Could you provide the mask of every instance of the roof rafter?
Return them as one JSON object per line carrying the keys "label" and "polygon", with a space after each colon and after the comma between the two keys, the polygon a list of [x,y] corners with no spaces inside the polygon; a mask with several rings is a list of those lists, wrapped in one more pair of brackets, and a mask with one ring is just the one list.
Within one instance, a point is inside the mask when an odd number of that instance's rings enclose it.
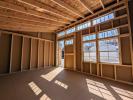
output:
{"label": "roof rafter", "polygon": [[94,14],[94,12],[88,7],[87,3],[83,0],[79,0],[82,5],[86,8],[87,8],[87,9],[90,13]]}
{"label": "roof rafter", "polygon": [[17,23],[29,25],[39,27],[53,28],[57,28],[57,26],[53,26],[41,25],[37,23],[29,22],[31,21],[26,21],[19,19],[14,18],[6,16],[1,16],[0,14],[0,21],[10,22],[13,23]]}
{"label": "roof rafter", "polygon": [[19,12],[26,14],[35,16],[41,18],[47,19],[53,21],[59,22],[62,23],[66,23],[66,21],[64,21],[61,19],[50,16],[40,12],[35,11],[30,9],[26,9],[23,7],[19,6],[9,3],[2,1],[0,1],[0,7],[2,8],[9,9],[14,11]]}
{"label": "roof rafter", "polygon": [[78,11],[72,7],[60,0],[50,0],[57,4],[66,9],[72,13],[80,17],[84,18],[84,15],[83,15]]}
{"label": "roof rafter", "polygon": [[76,20],[74,18],[69,16],[66,14],[64,14],[57,10],[53,8],[43,4],[35,0],[16,0],[22,3],[24,3],[28,5],[30,5],[34,7],[39,8],[45,11],[55,15],[59,16],[68,20],[72,20],[70,21]]}
{"label": "roof rafter", "polygon": [[104,10],[105,7],[102,0],[100,0],[101,5]]}
{"label": "roof rafter", "polygon": [[0,15],[2,16],[6,16],[14,18],[23,20],[28,21],[35,22],[39,24],[42,24],[54,26],[61,26],[64,24],[60,23],[56,22],[56,23],[43,19],[40,19],[40,18],[29,15],[24,14],[22,13],[16,12],[9,10],[0,8]]}
{"label": "roof rafter", "polygon": [[48,27],[50,28],[46,27],[42,27],[34,25],[21,23],[17,22],[3,21],[0,20],[0,24],[1,23],[0,25],[3,25],[8,26],[6,27],[11,26],[22,28],[27,27],[25,28],[38,29],[43,29],[50,30],[54,30],[54,28]]}

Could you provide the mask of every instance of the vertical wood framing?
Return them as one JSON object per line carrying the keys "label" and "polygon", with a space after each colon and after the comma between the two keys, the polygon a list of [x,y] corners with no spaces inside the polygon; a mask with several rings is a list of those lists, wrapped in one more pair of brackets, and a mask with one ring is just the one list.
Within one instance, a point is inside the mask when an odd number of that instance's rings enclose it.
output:
{"label": "vertical wood framing", "polygon": [[103,68],[101,63],[101,77],[103,77]]}
{"label": "vertical wood framing", "polygon": [[76,33],[74,33],[73,43],[73,47],[74,55],[73,54],[74,58],[74,65],[73,69],[76,70]]}
{"label": "vertical wood framing", "polygon": [[31,47],[30,58],[30,71],[32,67],[32,60],[31,62],[32,58],[32,46],[33,44],[32,43],[33,39],[31,37]]}
{"label": "vertical wood framing", "polygon": [[23,69],[23,58],[24,46],[24,37],[22,37],[22,49],[21,62],[21,72]]}
{"label": "vertical wood framing", "polygon": [[43,45],[44,47],[44,51],[43,49],[44,55],[44,65],[43,63],[44,66],[43,67],[45,68],[45,55],[46,51],[45,53],[46,46],[45,48],[46,43],[45,45],[46,42],[44,41]]}
{"label": "vertical wood framing", "polygon": [[11,48],[10,59],[10,69],[9,73],[11,73],[12,67],[12,62],[13,50],[13,44],[14,38],[12,34]]}
{"label": "vertical wood framing", "polygon": [[90,73],[92,76],[92,64],[90,62]]}
{"label": "vertical wood framing", "polygon": [[66,60],[65,53],[65,39],[64,42],[64,69],[65,67],[65,58]]}
{"label": "vertical wood framing", "polygon": [[132,37],[131,26],[131,22],[130,17],[128,5],[128,0],[125,0],[127,13],[128,21],[128,26],[130,37],[129,35],[130,41],[130,47],[131,55],[132,69],[132,80],[133,78],[133,45],[132,40],[133,42]]}
{"label": "vertical wood framing", "polygon": [[[121,65],[122,63],[122,58],[121,45],[121,41],[120,37],[118,37],[118,41],[119,49],[119,59]],[[118,32],[120,35],[120,30],[118,28]]]}
{"label": "vertical wood framing", "polygon": [[49,42],[49,56],[48,54],[49,58],[49,66],[51,66],[51,61],[50,63],[51,59],[51,42]]}
{"label": "vertical wood framing", "polygon": [[82,40],[83,42],[82,34],[82,30],[81,33],[81,42],[80,40],[81,44],[81,72],[83,72],[83,44]]}
{"label": "vertical wood framing", "polygon": [[[40,49],[40,40],[38,40],[38,67],[36,68],[40,69],[40,53],[39,55]],[[39,36],[39,33],[38,34]]]}
{"label": "vertical wood framing", "polygon": [[117,80],[117,76],[116,67],[118,66],[114,65],[114,74],[115,80]]}

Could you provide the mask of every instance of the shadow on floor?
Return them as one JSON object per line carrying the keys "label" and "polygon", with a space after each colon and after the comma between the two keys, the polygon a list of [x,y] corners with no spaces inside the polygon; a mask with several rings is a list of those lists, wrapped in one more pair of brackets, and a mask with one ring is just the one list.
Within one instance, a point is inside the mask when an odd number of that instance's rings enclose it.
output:
{"label": "shadow on floor", "polygon": [[56,68],[48,68],[44,70],[30,71],[19,73],[4,76],[0,76],[0,100],[133,100],[133,86],[128,85],[116,82],[98,78],[96,77],[91,76],[87,76],[83,74],[71,71],[65,70],[60,67]]}

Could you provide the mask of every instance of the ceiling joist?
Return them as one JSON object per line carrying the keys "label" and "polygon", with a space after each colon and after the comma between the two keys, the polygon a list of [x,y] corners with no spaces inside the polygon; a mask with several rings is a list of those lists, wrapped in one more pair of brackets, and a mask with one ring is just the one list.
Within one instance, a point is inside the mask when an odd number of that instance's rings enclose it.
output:
{"label": "ceiling joist", "polygon": [[39,24],[42,24],[54,26],[61,26],[64,24],[61,23],[50,21],[43,19],[33,16],[24,14],[22,13],[11,11],[12,10],[2,9],[0,7],[0,15],[2,16],[6,16],[18,19],[28,21],[35,22]]}
{"label": "ceiling joist", "polygon": [[50,0],[62,7],[74,14],[80,17],[84,18],[84,16],[78,11],[72,7],[60,0]]}
{"label": "ceiling joist", "polygon": [[19,12],[26,14],[35,16],[41,18],[43,18],[49,20],[58,22],[62,23],[66,23],[66,21],[63,21],[63,19],[56,18],[52,16],[50,16],[46,14],[36,11],[30,9],[26,9],[23,7],[19,6],[9,3],[2,1],[0,1],[0,7],[2,8],[9,9],[14,11]]}
{"label": "ceiling joist", "polygon": [[10,17],[6,16],[1,16],[0,14],[0,21],[10,22],[13,23],[17,23],[29,25],[38,27],[49,28],[57,28],[57,26],[48,26],[43,24],[41,25],[35,22],[27,21],[23,20]]}
{"label": "ceiling joist", "polygon": [[49,27],[50,28],[46,27],[42,27],[34,25],[27,24],[15,22],[3,21],[0,20],[0,24],[1,23],[0,25],[4,25],[7,27],[13,26],[14,27],[24,28],[25,26],[25,28],[38,29],[43,29],[48,31],[55,30],[53,28]]}
{"label": "ceiling joist", "polygon": [[94,14],[94,12],[92,11],[84,0],[79,0],[82,5],[92,14]]}
{"label": "ceiling joist", "polygon": [[75,19],[70,16],[68,16],[68,15],[61,12],[49,6],[45,5],[44,4],[39,2],[35,0],[16,0],[22,3],[24,3],[28,5],[32,6],[36,8],[41,9],[45,11],[58,16],[71,21],[75,21]]}

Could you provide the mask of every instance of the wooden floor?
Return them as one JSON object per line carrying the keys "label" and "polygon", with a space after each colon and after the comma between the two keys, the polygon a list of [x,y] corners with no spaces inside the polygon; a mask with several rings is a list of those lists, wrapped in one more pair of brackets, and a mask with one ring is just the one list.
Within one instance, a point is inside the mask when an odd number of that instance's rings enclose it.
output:
{"label": "wooden floor", "polygon": [[75,72],[66,70],[64,70],[60,67],[56,68],[48,68],[44,70],[30,71],[19,73],[9,75],[1,76],[0,77],[0,100],[133,100],[133,86],[128,85],[116,82],[98,78],[96,77],[84,75],[80,73]]}

